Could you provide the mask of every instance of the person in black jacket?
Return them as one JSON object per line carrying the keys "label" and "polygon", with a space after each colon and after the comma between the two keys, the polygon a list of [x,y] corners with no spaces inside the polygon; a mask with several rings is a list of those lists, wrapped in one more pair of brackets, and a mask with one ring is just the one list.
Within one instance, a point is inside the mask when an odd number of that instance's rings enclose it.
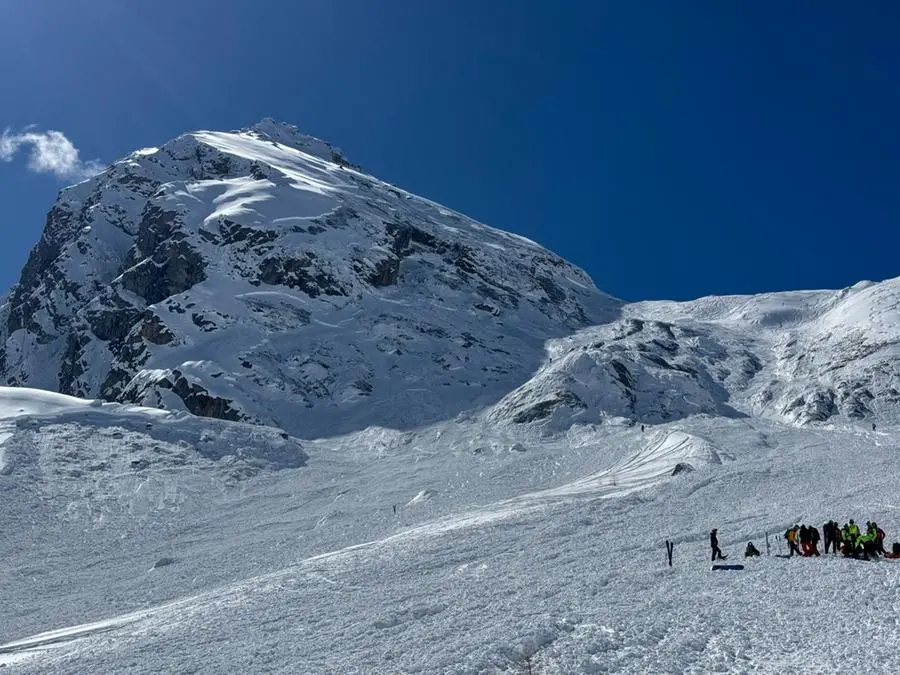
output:
{"label": "person in black jacket", "polygon": [[810,550],[810,546],[811,538],[809,529],[805,524],[800,526],[799,533],[800,548],[803,556],[807,556],[811,555]]}
{"label": "person in black jacket", "polygon": [[722,554],[721,549],[719,548],[717,536],[717,529],[713,528],[710,533],[710,544],[712,551],[712,559],[713,563],[717,558],[724,560],[726,556]]}
{"label": "person in black jacket", "polygon": [[833,522],[829,521],[824,524],[822,530],[822,534],[824,542],[824,552],[827,554],[829,551],[829,547],[834,541],[834,537],[832,529],[832,523]]}
{"label": "person in black jacket", "polygon": [[838,521],[831,521],[832,545],[832,553],[835,554],[839,553],[841,547],[842,541],[842,537],[841,530],[837,522]]}
{"label": "person in black jacket", "polygon": [[810,555],[818,557],[820,554],[818,550],[818,544],[820,540],[820,534],[818,529],[813,526],[809,526],[810,542]]}

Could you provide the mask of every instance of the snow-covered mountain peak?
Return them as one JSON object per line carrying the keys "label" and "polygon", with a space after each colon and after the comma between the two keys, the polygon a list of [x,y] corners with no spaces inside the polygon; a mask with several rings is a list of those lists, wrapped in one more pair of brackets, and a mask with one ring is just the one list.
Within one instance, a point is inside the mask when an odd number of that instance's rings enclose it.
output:
{"label": "snow-covered mountain peak", "polygon": [[340,161],[346,163],[343,153],[336,147],[326,141],[304,133],[297,127],[290,124],[279,122],[271,118],[265,118],[250,127],[244,133],[249,133],[261,139],[290,147],[316,157],[330,161]]}
{"label": "snow-covered mountain peak", "polygon": [[2,315],[4,348],[0,365],[5,382],[221,417],[275,424],[304,436],[340,433],[374,424],[404,428],[441,419],[494,402],[529,377],[543,359],[544,341],[614,317],[622,304],[597,290],[587,274],[531,241],[486,226],[352,169],[336,149],[291,127],[267,120],[240,132],[195,131],[123,159],[92,180],[63,191]]}

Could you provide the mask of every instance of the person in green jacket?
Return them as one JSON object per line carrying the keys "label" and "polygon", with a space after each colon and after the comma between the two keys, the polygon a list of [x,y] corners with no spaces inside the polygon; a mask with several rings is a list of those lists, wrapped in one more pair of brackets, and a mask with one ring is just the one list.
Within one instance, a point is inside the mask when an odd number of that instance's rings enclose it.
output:
{"label": "person in green jacket", "polygon": [[856,542],[860,534],[859,526],[855,523],[853,519],[850,519],[849,522],[848,529],[854,543]]}
{"label": "person in green jacket", "polygon": [[849,524],[845,524],[841,530],[842,548],[842,553],[846,556],[851,555],[855,549],[855,544],[851,536]]}
{"label": "person in green jacket", "polygon": [[866,534],[862,535],[858,539],[858,545],[864,558],[867,559],[875,555],[875,533],[867,532]]}

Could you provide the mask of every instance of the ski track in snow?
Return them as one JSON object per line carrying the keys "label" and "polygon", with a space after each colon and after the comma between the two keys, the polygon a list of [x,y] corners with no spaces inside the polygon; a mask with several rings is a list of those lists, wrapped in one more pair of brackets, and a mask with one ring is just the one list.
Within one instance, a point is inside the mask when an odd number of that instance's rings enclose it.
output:
{"label": "ski track in snow", "polygon": [[[455,530],[484,526],[501,520],[521,516],[546,505],[548,499],[586,494],[606,498],[619,496],[643,487],[671,472],[674,464],[663,455],[651,452],[648,457],[638,457],[612,471],[605,471],[569,485],[525,495],[468,513],[419,526],[379,540],[348,546],[336,551],[315,555],[288,569],[242,583],[236,586],[99,621],[47,632],[0,646],[0,665],[6,665],[49,648],[57,648],[71,642],[105,633],[118,632],[122,629],[151,631],[156,634],[175,629],[186,612],[196,612],[198,608],[235,602],[234,598],[262,592],[291,575],[307,574],[332,584],[336,583],[319,574],[307,572],[306,568],[353,554],[363,554],[366,550],[400,543],[408,545],[421,538],[439,536]],[[411,504],[429,499],[424,491],[411,500]],[[688,440],[680,434],[676,445],[682,445]],[[152,623],[152,627],[140,625]]]}

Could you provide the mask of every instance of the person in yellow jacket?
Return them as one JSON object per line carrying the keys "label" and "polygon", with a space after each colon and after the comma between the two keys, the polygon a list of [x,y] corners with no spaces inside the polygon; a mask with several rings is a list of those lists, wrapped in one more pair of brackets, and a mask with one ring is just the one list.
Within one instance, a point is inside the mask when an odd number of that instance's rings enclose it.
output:
{"label": "person in yellow jacket", "polygon": [[859,537],[859,544],[863,557],[867,559],[876,555],[875,550],[875,534],[867,531],[867,533]]}
{"label": "person in yellow jacket", "polygon": [[795,525],[794,527],[788,529],[785,533],[784,537],[788,543],[790,551],[790,556],[792,556],[796,553],[798,555],[803,555],[798,547],[798,538],[799,526]]}
{"label": "person in yellow jacket", "polygon": [[841,530],[842,548],[842,553],[846,556],[851,555],[855,550],[855,541],[851,534],[849,524],[845,524]]}

